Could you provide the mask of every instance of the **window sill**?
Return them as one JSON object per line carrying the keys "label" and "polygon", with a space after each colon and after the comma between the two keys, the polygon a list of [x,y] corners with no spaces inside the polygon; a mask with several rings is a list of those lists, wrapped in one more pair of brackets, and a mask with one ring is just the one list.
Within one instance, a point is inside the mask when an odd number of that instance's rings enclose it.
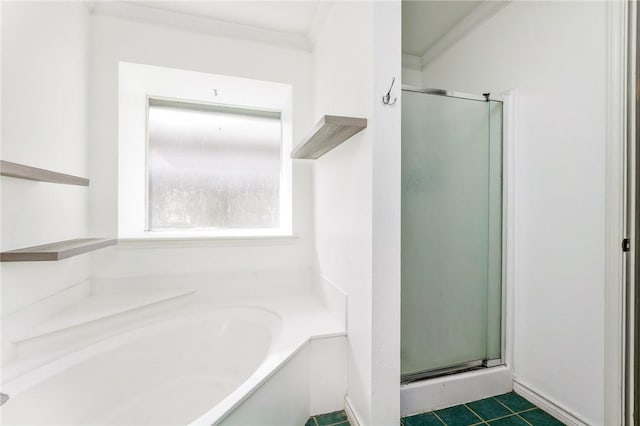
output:
{"label": "window sill", "polygon": [[296,234],[286,233],[233,234],[199,234],[166,232],[145,232],[138,235],[123,236],[118,238],[118,246],[124,248],[128,247],[135,248],[162,247],[193,246],[243,245],[271,245],[290,244],[300,239]]}

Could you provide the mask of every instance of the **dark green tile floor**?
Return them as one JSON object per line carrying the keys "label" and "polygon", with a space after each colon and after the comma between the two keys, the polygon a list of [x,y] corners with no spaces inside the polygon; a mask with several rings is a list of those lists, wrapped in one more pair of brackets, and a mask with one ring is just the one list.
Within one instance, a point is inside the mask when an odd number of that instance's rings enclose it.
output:
{"label": "dark green tile floor", "polygon": [[[401,426],[467,426],[474,425],[507,426],[560,426],[564,424],[543,411],[525,399],[513,392],[451,407],[401,418]],[[304,426],[349,426],[345,411],[339,411],[311,417]]]}
{"label": "dark green tile floor", "polygon": [[401,426],[462,426],[479,425],[502,426],[562,426],[562,423],[515,393],[511,392],[493,397],[451,407],[406,417],[401,419]]}
{"label": "dark green tile floor", "polygon": [[349,426],[350,424],[344,411],[337,411],[331,413],[313,416],[306,422],[305,426],[327,426],[331,425],[340,426]]}

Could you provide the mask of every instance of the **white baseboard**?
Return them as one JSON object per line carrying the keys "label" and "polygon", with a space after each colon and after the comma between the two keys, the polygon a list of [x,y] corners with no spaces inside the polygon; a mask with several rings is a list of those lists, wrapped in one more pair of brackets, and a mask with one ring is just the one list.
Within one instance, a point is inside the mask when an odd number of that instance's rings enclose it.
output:
{"label": "white baseboard", "polygon": [[513,390],[521,396],[534,404],[549,414],[566,424],[572,426],[588,426],[589,423],[573,412],[560,404],[557,403],[544,396],[539,392],[520,382],[514,378],[513,385]]}
{"label": "white baseboard", "polygon": [[345,411],[348,419],[351,426],[360,426],[364,424],[360,421],[360,416],[357,415],[356,412],[353,407],[348,396],[345,396]]}

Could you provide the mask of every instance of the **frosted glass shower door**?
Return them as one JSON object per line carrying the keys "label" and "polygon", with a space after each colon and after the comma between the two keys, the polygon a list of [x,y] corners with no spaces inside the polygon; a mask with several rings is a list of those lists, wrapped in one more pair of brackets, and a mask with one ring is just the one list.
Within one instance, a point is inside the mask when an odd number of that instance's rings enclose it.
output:
{"label": "frosted glass shower door", "polygon": [[500,358],[501,344],[501,263],[502,219],[501,174],[502,160],[501,135],[502,103],[488,102],[403,91],[402,106],[402,341],[401,365],[404,378]]}

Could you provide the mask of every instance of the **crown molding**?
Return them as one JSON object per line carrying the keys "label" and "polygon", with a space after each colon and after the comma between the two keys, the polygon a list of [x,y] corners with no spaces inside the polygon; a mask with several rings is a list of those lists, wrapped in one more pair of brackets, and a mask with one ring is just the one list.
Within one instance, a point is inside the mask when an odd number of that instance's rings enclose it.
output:
{"label": "crown molding", "polygon": [[312,43],[308,36],[294,33],[271,30],[204,17],[159,9],[153,7],[124,2],[97,1],[90,3],[90,12],[94,15],[108,16],[131,21],[161,25],[187,31],[200,33],[218,37],[230,38],[308,51],[312,51]]}

